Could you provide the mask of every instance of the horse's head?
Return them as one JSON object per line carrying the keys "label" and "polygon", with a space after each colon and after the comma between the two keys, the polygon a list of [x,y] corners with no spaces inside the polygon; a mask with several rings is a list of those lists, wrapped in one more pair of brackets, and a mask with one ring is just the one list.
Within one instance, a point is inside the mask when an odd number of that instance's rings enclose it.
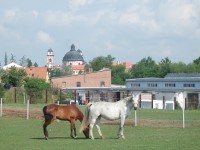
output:
{"label": "horse's head", "polygon": [[132,96],[134,108],[134,110],[136,110],[138,106],[139,97],[140,93],[133,93]]}
{"label": "horse's head", "polygon": [[86,138],[89,138],[89,124],[83,131],[84,134]]}

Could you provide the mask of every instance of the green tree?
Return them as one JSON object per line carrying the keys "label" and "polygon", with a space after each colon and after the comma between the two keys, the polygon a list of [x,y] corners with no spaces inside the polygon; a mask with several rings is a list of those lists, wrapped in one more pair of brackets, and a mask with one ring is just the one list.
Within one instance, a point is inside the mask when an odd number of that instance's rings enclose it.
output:
{"label": "green tree", "polygon": [[173,63],[170,65],[170,69],[171,73],[187,73],[187,65],[186,64],[182,62],[177,62],[179,63]]}
{"label": "green tree", "polygon": [[8,60],[7,53],[5,51],[4,63],[4,65],[7,65],[8,64]]}
{"label": "green tree", "polygon": [[16,67],[11,67],[7,73],[6,71],[2,74],[1,79],[2,81],[6,86],[10,86],[19,87],[23,84],[23,80],[26,76],[27,75],[25,71],[20,69],[21,70],[17,70]]}
{"label": "green tree", "polygon": [[44,90],[50,87],[50,84],[46,82],[45,81],[44,79],[36,78],[25,78],[25,82],[24,86],[27,92],[29,92],[31,90],[34,92],[39,92]]}
{"label": "green tree", "polygon": [[152,77],[157,77],[159,76],[158,71],[158,66],[155,62],[151,57],[146,57],[148,58],[144,58],[139,62],[131,69],[131,73],[133,78],[137,78]]}
{"label": "green tree", "polygon": [[27,67],[31,67],[32,66],[32,62],[28,57],[27,59]]}
{"label": "green tree", "polygon": [[28,64],[27,58],[24,56],[20,59],[20,63],[19,63],[21,66],[26,67]]}
{"label": "green tree", "polygon": [[73,73],[73,71],[71,67],[71,66],[66,66],[63,70],[63,76],[70,75],[74,74]]}
{"label": "green tree", "polygon": [[45,90],[50,89],[50,84],[44,81],[46,80],[39,78],[26,78],[25,81],[24,87],[26,91],[27,94],[30,94],[31,98],[31,103],[34,102],[34,103],[37,102],[42,102],[40,101],[45,100],[43,98],[45,94]]}
{"label": "green tree", "polygon": [[168,57],[167,57],[163,59],[159,62],[158,67],[159,65],[159,77],[163,77],[162,78],[166,76],[167,73],[170,73],[170,65],[172,64]]}
{"label": "green tree", "polygon": [[63,72],[59,69],[51,69],[50,72],[50,78],[55,77],[59,77],[63,75]]}
{"label": "green tree", "polygon": [[131,74],[129,72],[125,72],[125,67],[122,65],[118,65],[116,66],[112,66],[111,72],[112,80],[112,84],[124,85],[126,79],[127,79],[131,78]]}
{"label": "green tree", "polygon": [[11,53],[10,63],[11,62],[16,62],[15,56]]}
{"label": "green tree", "polygon": [[5,90],[2,83],[0,83],[0,98],[2,98],[4,96]]}
{"label": "green tree", "polygon": [[33,66],[36,67],[38,67],[38,64],[35,62]]}
{"label": "green tree", "polygon": [[72,71],[71,66],[69,66],[65,67],[65,68],[61,70],[62,69],[51,69],[50,72],[50,78],[54,77],[58,77],[62,76],[71,75],[73,74],[73,69]]}
{"label": "green tree", "polygon": [[104,68],[109,68],[110,70],[112,66],[112,62],[113,62],[115,58],[110,55],[105,56],[107,57],[101,56],[97,57],[93,59],[93,60],[89,62],[90,65],[93,70],[94,71],[98,71]]}
{"label": "green tree", "polygon": [[196,65],[200,64],[200,57],[196,58],[198,59],[193,60],[193,63],[198,64]]}

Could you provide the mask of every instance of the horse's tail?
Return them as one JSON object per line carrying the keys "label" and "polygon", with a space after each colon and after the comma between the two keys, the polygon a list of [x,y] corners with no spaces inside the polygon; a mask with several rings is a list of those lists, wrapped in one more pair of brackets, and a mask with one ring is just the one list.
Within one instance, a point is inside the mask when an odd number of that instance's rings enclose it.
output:
{"label": "horse's tail", "polygon": [[45,120],[48,119],[52,119],[53,117],[53,115],[49,113],[47,113],[47,106],[44,106],[43,108],[43,112]]}
{"label": "horse's tail", "polygon": [[85,109],[84,117],[80,127],[79,132],[82,132],[86,127],[89,123],[89,116],[90,106],[93,104],[88,104]]}

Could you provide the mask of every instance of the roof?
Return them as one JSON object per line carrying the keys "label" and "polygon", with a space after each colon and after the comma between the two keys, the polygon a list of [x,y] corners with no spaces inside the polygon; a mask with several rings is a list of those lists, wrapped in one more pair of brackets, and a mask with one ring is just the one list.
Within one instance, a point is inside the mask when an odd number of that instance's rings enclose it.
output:
{"label": "roof", "polygon": [[169,73],[164,77],[167,78],[200,78],[200,73]]}
{"label": "roof", "polygon": [[73,65],[71,66],[72,70],[84,70],[85,66],[86,65]]}
{"label": "roof", "polygon": [[49,52],[53,52],[53,50],[51,48],[47,51]]}
{"label": "roof", "polygon": [[64,58],[63,56],[63,61],[83,61],[84,62],[83,56],[81,55],[80,50],[78,51],[75,50],[75,46],[73,43],[71,46],[71,50],[65,54]]}
{"label": "roof", "polygon": [[25,72],[26,72],[28,77],[32,77],[39,78],[46,80],[47,78],[47,74],[48,72],[47,67],[27,67],[26,69],[25,67]]}
{"label": "roof", "polygon": [[113,66],[122,65],[126,68],[125,69],[129,70],[130,69],[134,66],[132,63],[128,62],[124,62],[116,61],[118,62],[113,62],[112,64]]}
{"label": "roof", "polygon": [[13,62],[9,64],[4,66],[3,69],[5,70],[12,67],[21,68],[23,67],[19,65],[14,62]]}
{"label": "roof", "polygon": [[127,82],[131,81],[138,82],[200,82],[200,73],[169,73],[163,78],[156,78],[152,77],[148,78],[140,78],[130,79],[126,79]]}
{"label": "roof", "polygon": [[200,82],[200,78],[137,78],[135,79],[126,79],[126,82]]}

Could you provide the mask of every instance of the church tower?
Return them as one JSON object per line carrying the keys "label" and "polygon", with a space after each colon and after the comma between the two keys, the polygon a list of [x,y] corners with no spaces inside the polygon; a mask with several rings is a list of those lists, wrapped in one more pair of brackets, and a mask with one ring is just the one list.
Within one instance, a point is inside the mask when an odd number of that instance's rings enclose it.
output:
{"label": "church tower", "polygon": [[50,48],[47,52],[47,66],[49,69],[53,68],[54,60],[53,50]]}

